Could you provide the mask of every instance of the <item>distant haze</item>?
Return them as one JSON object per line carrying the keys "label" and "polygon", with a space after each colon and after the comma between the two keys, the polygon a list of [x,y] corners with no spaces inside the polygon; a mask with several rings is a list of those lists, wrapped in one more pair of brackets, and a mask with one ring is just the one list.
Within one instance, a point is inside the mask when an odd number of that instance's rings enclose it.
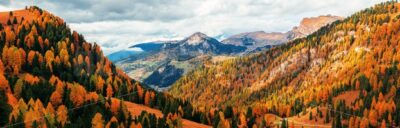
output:
{"label": "distant haze", "polygon": [[[175,0],[86,0],[43,0],[34,2],[34,4],[55,14],[61,17],[67,21],[71,28],[85,35],[86,39],[90,42],[96,42],[101,45],[106,55],[135,44],[148,41],[163,40],[180,39],[199,31],[213,37],[226,37],[238,33],[255,31],[278,32],[285,32],[298,25],[302,18],[330,14],[346,17],[354,12],[384,1],[385,0],[276,0],[207,0],[197,1]],[[17,9],[21,9],[32,4],[32,1],[24,0],[0,0],[0,11],[7,11]]]}

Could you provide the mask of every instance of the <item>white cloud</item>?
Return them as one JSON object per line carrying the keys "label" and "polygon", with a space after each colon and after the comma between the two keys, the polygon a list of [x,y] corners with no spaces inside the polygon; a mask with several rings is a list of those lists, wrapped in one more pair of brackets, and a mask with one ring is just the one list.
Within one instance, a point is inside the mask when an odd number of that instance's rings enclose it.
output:
{"label": "white cloud", "polygon": [[[69,24],[71,28],[83,34],[89,42],[96,42],[102,46],[105,53],[108,54],[121,49],[124,49],[134,44],[153,40],[172,39],[178,39],[189,35],[198,31],[205,33],[211,36],[217,36],[222,34],[229,35],[245,32],[262,30],[268,32],[283,32],[287,31],[298,24],[302,18],[329,14],[341,16],[349,16],[355,12],[381,2],[385,0],[282,0],[204,0],[200,1],[172,0],[167,1],[163,0],[90,0],[83,1],[79,0],[73,0],[63,1],[55,0],[53,1],[37,1],[38,6],[64,18]],[[31,3],[27,1],[15,1],[11,2],[7,1],[0,1],[0,11],[12,10],[16,8],[22,8]]]}

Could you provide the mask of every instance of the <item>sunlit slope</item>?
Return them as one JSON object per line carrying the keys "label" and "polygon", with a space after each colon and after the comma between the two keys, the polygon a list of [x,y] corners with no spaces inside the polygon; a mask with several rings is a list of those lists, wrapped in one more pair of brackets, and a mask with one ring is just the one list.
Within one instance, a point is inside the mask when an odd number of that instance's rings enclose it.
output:
{"label": "sunlit slope", "polygon": [[[323,123],[331,123],[333,119],[338,120],[343,120],[342,125],[361,125],[380,126],[383,121],[393,126],[398,126],[400,115],[396,112],[400,110],[399,78],[399,66],[400,54],[399,50],[400,26],[399,4],[394,2],[386,2],[358,12],[343,20],[335,22],[306,37],[292,41],[286,45],[274,48],[263,53],[229,60],[216,64],[207,63],[202,67],[180,79],[169,91],[173,96],[187,99],[197,106],[229,106],[238,107],[241,111],[250,106],[259,114],[272,113],[284,117],[290,117],[306,111],[310,107],[333,107],[328,111],[336,110],[351,114],[338,116],[338,112],[325,115],[321,115],[322,119],[329,118]],[[355,90],[360,95],[349,95],[347,99],[335,100],[340,94]],[[369,120],[364,120],[355,117],[364,117]],[[336,122],[335,126],[340,124]]]}

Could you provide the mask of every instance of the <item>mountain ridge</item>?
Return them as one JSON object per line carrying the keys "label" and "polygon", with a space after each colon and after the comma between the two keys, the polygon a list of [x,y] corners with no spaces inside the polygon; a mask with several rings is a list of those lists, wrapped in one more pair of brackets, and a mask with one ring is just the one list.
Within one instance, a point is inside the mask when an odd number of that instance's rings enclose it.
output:
{"label": "mountain ridge", "polygon": [[303,18],[298,26],[294,27],[290,30],[286,32],[269,32],[267,33],[263,31],[259,31],[242,33],[232,36],[220,42],[227,44],[231,44],[239,46],[245,46],[248,48],[244,54],[254,53],[259,51],[266,50],[270,48],[284,43],[294,39],[303,37],[313,33],[323,26],[324,26],[338,20],[343,20],[343,18],[339,16],[326,15],[322,15],[317,17],[311,17]]}
{"label": "mountain ridge", "polygon": [[[129,57],[129,58],[116,62],[117,66],[118,66],[124,69],[134,78],[144,82],[145,83],[157,88],[157,86],[162,88],[170,85],[183,75],[195,68],[195,67],[206,59],[208,59],[212,56],[228,56],[242,52],[245,48],[241,46],[236,46],[228,44],[224,44],[213,38],[208,36],[205,33],[197,32],[179,41],[166,42],[159,41],[163,43],[153,42],[143,44],[139,44],[131,47],[141,47],[145,48],[147,52]],[[136,74],[146,74],[144,75],[134,75]],[[149,48],[155,48],[151,50]]]}
{"label": "mountain ridge", "polygon": [[[234,35],[220,42],[219,41],[200,32],[196,32],[189,36],[179,41],[159,41],[135,45],[131,47],[139,46],[147,49],[148,53],[134,55],[120,61],[116,62],[117,66],[122,67],[133,78],[144,82],[155,87],[167,87],[172,84],[177,79],[194,69],[205,60],[211,60],[214,58],[228,58],[231,56],[242,56],[255,53],[272,48],[273,47],[278,46],[288,41],[315,31],[320,27],[330,23],[333,21],[342,19],[340,17],[327,15],[328,16],[310,17],[312,18],[303,19],[298,28],[305,28],[309,26],[313,27],[307,30],[308,33],[300,33],[293,30],[285,33],[275,32],[267,33],[263,31],[250,32]],[[175,60],[179,63],[170,64],[170,62]],[[315,22],[318,25],[309,25]],[[166,81],[160,83],[155,81]],[[166,70],[158,70],[160,69],[168,69]],[[144,75],[138,75],[136,74],[146,74]],[[305,25],[302,23],[308,23]],[[151,47],[145,47],[147,46],[153,46]],[[148,48],[154,48],[151,50]],[[172,81],[166,80],[171,79]]]}

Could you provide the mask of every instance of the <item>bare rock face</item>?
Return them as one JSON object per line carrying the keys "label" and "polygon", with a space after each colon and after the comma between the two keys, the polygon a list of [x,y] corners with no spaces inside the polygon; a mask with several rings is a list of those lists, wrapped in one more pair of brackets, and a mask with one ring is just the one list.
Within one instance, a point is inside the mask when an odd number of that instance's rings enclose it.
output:
{"label": "bare rock face", "polygon": [[329,15],[324,15],[326,16],[322,16],[314,17],[304,18],[301,22],[299,26],[293,28],[291,32],[292,32],[293,36],[292,38],[294,39],[303,37],[308,35],[311,34],[316,31],[320,28],[335,21],[344,19],[342,17]]}
{"label": "bare rock face", "polygon": [[206,38],[210,38],[208,36],[200,32],[197,32],[195,33],[189,37],[187,39],[187,43],[190,45],[197,45],[202,43],[206,41],[208,39]]}

